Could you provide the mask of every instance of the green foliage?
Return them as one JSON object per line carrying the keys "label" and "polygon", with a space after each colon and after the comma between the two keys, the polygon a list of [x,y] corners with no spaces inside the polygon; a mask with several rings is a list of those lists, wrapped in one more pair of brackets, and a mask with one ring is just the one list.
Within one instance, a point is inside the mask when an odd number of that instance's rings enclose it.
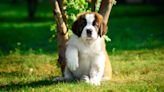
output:
{"label": "green foliage", "polygon": [[115,0],[112,1],[114,6],[115,4],[116,6],[117,1]]}
{"label": "green foliage", "polygon": [[[67,16],[68,14],[68,22],[67,27],[68,25],[68,31],[70,35],[72,34],[71,27],[73,23],[76,19],[77,14],[83,12],[90,11],[88,4],[88,3],[85,2],[85,0],[64,0],[64,6],[66,7],[66,11],[65,9]],[[56,32],[56,24],[52,24],[50,27],[50,28],[51,31],[55,30],[55,34]]]}
{"label": "green foliage", "polygon": [[74,20],[75,22],[76,16],[77,14],[81,12],[83,12],[90,11],[88,5],[89,4],[84,1],[86,0],[66,0],[65,4],[66,2],[66,10],[68,17],[68,23],[71,23],[71,25]]}
{"label": "green foliage", "polygon": [[111,40],[106,34],[104,37],[107,42],[110,42]]}

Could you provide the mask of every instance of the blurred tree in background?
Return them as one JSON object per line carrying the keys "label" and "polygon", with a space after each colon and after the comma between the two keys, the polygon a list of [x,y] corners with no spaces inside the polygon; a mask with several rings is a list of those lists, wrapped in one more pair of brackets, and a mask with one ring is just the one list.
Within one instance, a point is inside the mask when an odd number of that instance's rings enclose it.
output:
{"label": "blurred tree in background", "polygon": [[[101,0],[65,0],[65,4],[67,7],[67,8],[65,7],[69,18],[68,17],[68,21],[71,21],[75,19],[75,15],[80,12],[88,10],[89,6],[90,8],[91,6],[93,10],[94,6],[93,4],[93,8],[91,5],[91,1],[96,2],[94,1],[98,1],[99,4]],[[22,0],[1,0],[0,2],[7,2],[5,3],[9,2],[8,3],[10,2],[12,4],[20,3],[21,4],[22,2],[26,2],[27,4],[27,10],[28,14],[27,16],[31,21],[34,17],[35,19],[35,14],[37,11],[37,7],[39,3],[40,5],[40,2],[48,2],[45,0],[24,0],[26,1]],[[134,3],[139,3],[144,4],[142,3],[149,4],[163,4],[164,2],[164,0],[117,0],[117,4],[122,4],[131,3],[136,4]],[[86,1],[90,3],[88,3],[84,2]],[[58,0],[61,1],[63,0]],[[98,11],[98,8],[97,9]]]}
{"label": "blurred tree in background", "polygon": [[31,21],[35,16],[36,8],[37,8],[38,0],[27,0],[28,5],[27,3],[28,7],[28,17]]}

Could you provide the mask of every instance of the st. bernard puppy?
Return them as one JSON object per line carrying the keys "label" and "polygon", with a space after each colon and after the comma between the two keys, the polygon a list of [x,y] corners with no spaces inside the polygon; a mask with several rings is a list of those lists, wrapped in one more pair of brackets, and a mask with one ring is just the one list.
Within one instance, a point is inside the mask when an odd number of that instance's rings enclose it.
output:
{"label": "st. bernard puppy", "polygon": [[59,77],[54,80],[64,80],[68,81],[73,80],[83,80],[88,83],[95,85],[100,85],[101,81],[106,80],[110,80],[112,76],[112,70],[108,55],[106,50],[104,38],[104,34],[106,33],[107,29],[107,28],[103,21],[103,17],[99,14],[95,12],[84,12],[86,13],[82,13],[77,16],[77,19],[73,24],[72,28],[73,34],[69,40],[67,46],[65,56],[66,54],[66,65],[64,73],[64,77]]}

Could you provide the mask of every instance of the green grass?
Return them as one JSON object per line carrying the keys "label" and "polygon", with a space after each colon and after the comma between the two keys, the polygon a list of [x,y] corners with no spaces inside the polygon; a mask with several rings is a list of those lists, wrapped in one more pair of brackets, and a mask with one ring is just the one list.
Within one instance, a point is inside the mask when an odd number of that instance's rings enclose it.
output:
{"label": "green grass", "polygon": [[146,17],[145,16],[131,17],[130,18],[128,17],[112,19],[111,17],[111,22],[109,19],[109,30],[108,34],[111,39],[112,39],[111,44],[109,44],[109,49],[113,48],[121,50],[141,49],[150,48],[148,49],[160,47],[164,45],[164,36],[163,38],[164,33],[162,23],[164,19],[163,15],[158,15],[160,16],[156,16]]}
{"label": "green grass", "polygon": [[[21,51],[25,53],[31,49],[37,52],[45,52],[52,52],[56,51],[57,47],[55,38],[51,38],[55,33],[54,31],[50,31],[50,25],[54,23],[54,20],[50,5],[46,2],[45,4],[41,3],[38,6],[38,10],[36,14],[36,18],[32,21],[27,20],[27,8],[25,3],[17,4],[11,4],[1,3],[0,6],[0,11],[2,11],[0,14],[0,52],[5,53],[10,53],[11,51],[15,51],[15,48],[19,48]],[[164,39],[163,34],[164,36],[163,25],[164,15],[162,12],[164,11],[163,8],[161,8],[160,4],[159,6],[155,5],[115,5],[112,10],[108,25],[108,31],[107,35],[112,39],[111,43],[109,43],[107,48],[109,52],[110,51],[114,50],[112,49],[119,50],[125,50],[138,49],[153,48],[160,47],[164,45]],[[122,45],[122,44],[126,44],[127,45]],[[19,47],[18,43],[20,43]]]}
{"label": "green grass", "polygon": [[29,21],[26,17],[27,16],[26,7],[26,3],[19,3],[14,5],[7,3],[0,3],[0,66],[0,92],[6,92],[4,91],[15,92],[32,92],[30,91],[39,92],[102,92],[164,92],[164,67],[164,37],[163,22],[164,18],[163,9],[161,6],[153,5],[118,5],[114,6],[110,17],[108,27],[108,31],[107,35],[111,38],[111,42],[107,43],[107,49],[109,53],[113,69],[113,79],[109,82],[104,82],[99,87],[90,85],[82,82],[60,83],[53,83],[52,80],[55,76],[59,76],[61,74],[60,70],[57,66],[57,44],[56,39],[51,36],[55,34],[53,31],[50,31],[50,25],[54,23],[54,21],[50,6],[48,3],[40,3],[38,7],[38,11],[36,15],[37,16],[33,21]]}
{"label": "green grass", "polygon": [[129,51],[113,52],[110,56],[111,61],[113,69],[113,79],[109,82],[103,82],[101,86],[98,86],[100,87],[90,85],[83,82],[61,83],[53,83],[52,80],[55,76],[59,76],[60,74],[60,69],[56,66],[57,56],[58,55],[52,54],[47,55],[45,54],[39,54],[41,55],[31,54],[21,55],[17,53],[5,56],[0,57],[1,62],[0,63],[0,91],[19,92],[28,92],[34,91],[37,92],[45,92],[49,91],[54,92],[77,92],[75,91],[84,92],[138,92],[160,92],[164,91],[163,87],[164,85],[164,67],[163,69],[164,64],[163,59],[164,61],[164,48],[160,48],[160,49]]}

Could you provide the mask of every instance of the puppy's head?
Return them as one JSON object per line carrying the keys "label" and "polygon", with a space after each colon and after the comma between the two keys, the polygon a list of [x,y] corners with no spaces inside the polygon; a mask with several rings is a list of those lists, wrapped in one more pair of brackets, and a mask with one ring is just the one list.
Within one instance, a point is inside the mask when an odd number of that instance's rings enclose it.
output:
{"label": "puppy's head", "polygon": [[107,28],[104,22],[103,23],[103,19],[102,15],[99,14],[95,12],[84,12],[86,13],[81,13],[77,16],[77,20],[73,23],[72,29],[73,33],[79,37],[80,37],[85,40],[94,40],[98,38],[98,37],[102,37],[106,32],[107,30]]}

